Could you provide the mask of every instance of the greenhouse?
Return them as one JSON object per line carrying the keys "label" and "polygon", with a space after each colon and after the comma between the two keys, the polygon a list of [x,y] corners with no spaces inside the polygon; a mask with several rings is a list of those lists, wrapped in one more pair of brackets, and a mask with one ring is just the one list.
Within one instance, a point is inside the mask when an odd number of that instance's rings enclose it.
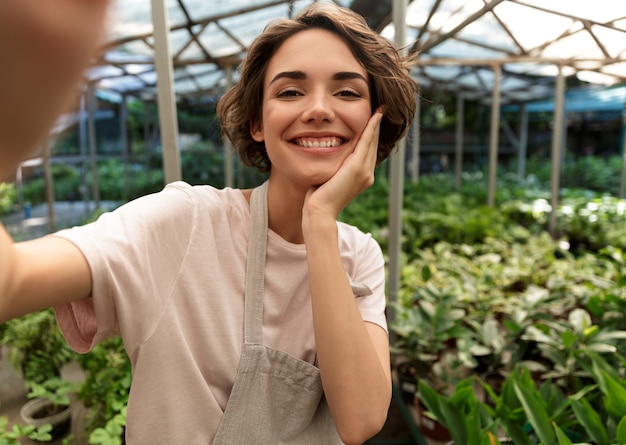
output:
{"label": "greenhouse", "polygon": [[[197,230],[180,199],[196,196],[181,190],[175,200],[171,184],[208,185],[219,191],[258,189],[275,171],[250,166],[252,157],[225,134],[219,102],[248,75],[241,71],[254,41],[278,20],[297,17],[314,3],[327,3],[355,11],[373,32],[396,47],[400,56],[412,59],[409,75],[419,87],[410,97],[398,97],[392,108],[414,103],[406,132],[394,142],[388,158],[372,168],[376,179],[338,212],[339,228],[353,226],[380,246],[385,328],[388,332],[392,387],[391,402],[383,428],[363,442],[368,445],[579,444],[609,445],[626,443],[626,3],[608,0],[364,0],[110,0],[105,35],[83,74],[70,108],[59,114],[45,141],[0,184],[0,221],[16,243],[92,222],[119,247],[119,262],[113,255],[98,265],[94,230],[60,236],[85,249],[85,265],[126,269],[111,273],[111,289],[104,290],[105,279],[94,278],[90,292],[154,292],[158,303],[161,283],[190,290],[196,283],[186,275],[170,284],[159,263],[173,263],[180,237]],[[100,299],[87,319],[70,322],[62,310],[47,309],[0,322],[0,444],[34,440],[58,444],[102,444],[147,443],[129,430],[141,422],[141,409],[128,404],[134,372],[150,373],[136,361],[150,347],[149,336],[136,340],[134,330],[147,329],[152,305],[137,319],[109,314]],[[196,319],[164,319],[190,339],[182,348],[203,355],[201,339],[215,331],[198,329],[204,322],[228,329],[227,316],[201,314]],[[31,426],[23,411],[42,398],[67,407],[68,423],[54,428]],[[340,237],[340,257],[368,333],[376,322],[368,318],[370,286],[353,279],[359,270]],[[177,230],[163,231],[164,242],[140,221],[156,213],[131,202],[170,193],[162,208]],[[231,280],[220,271],[240,270],[230,254],[205,247],[189,254],[197,263],[212,255],[215,269],[206,280]],[[303,227],[293,232],[287,223],[285,231],[266,234],[268,263],[274,251],[273,237],[294,251],[312,241]],[[179,375],[203,381],[212,392],[211,372],[223,373],[222,367],[189,357],[172,346],[173,356],[198,364],[198,372]],[[169,246],[139,252],[115,233],[136,222],[133,234]],[[332,412],[341,441],[350,436],[339,424],[337,396],[351,392],[323,387],[321,405]],[[371,92],[369,117],[378,94],[364,57],[342,36]],[[325,370],[325,343],[316,324],[312,359],[297,359]],[[275,334],[275,352],[291,355],[289,338],[301,327],[293,320],[291,331]],[[247,344],[250,259],[241,275],[246,307],[241,332]],[[242,108],[237,112],[250,114],[248,140],[266,130],[255,112]],[[178,419],[164,389],[165,414],[153,431]],[[273,49],[263,70],[297,37],[312,31],[296,32]],[[307,298],[313,302],[311,327],[316,322],[317,292],[329,288],[312,283]],[[77,354],[72,334],[85,344],[84,333],[95,336],[86,353]],[[303,86],[302,72],[288,71],[272,79],[286,77]],[[100,334],[103,317],[123,335]],[[358,117],[358,98],[345,99],[342,106]],[[220,443],[267,443],[250,435]],[[372,386],[376,373],[368,367],[359,383]],[[78,301],[67,305],[74,318],[88,305]],[[349,137],[324,134],[323,138],[341,146]],[[145,287],[127,284],[144,271]],[[309,257],[310,276],[324,277]],[[309,63],[322,73],[325,56]],[[198,312],[194,301],[180,304],[191,313]],[[264,336],[267,305],[260,301]],[[266,148],[264,160],[254,166],[273,165]],[[294,50],[284,60],[306,59]],[[305,50],[317,55],[322,51],[313,44]],[[230,308],[217,306],[217,312],[231,315]],[[299,314],[293,308],[276,318]],[[306,212],[296,221],[306,228]],[[65,323],[79,325],[69,335]],[[252,212],[255,194],[246,195]],[[359,81],[349,80],[351,95]],[[314,139],[311,131],[297,141]],[[251,228],[250,246],[257,235]]]}

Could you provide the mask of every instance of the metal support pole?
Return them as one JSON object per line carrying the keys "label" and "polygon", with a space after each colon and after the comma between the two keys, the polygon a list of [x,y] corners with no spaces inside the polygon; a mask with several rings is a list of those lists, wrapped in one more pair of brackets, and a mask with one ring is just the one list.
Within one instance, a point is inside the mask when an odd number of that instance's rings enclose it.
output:
{"label": "metal support pole", "polygon": [[54,232],[56,227],[55,216],[55,210],[54,206],[55,202],[54,187],[53,177],[51,169],[50,140],[48,136],[44,141],[43,153],[44,175],[47,206],[48,224],[48,229],[50,233]]}
{"label": "metal support pole", "polygon": [[178,129],[176,105],[173,86],[173,66],[169,38],[169,29],[167,8],[165,0],[151,0],[151,6],[155,45],[155,66],[157,74],[157,86],[158,108],[160,124],[164,177],[166,184],[175,181],[180,180],[182,176],[178,143]]}
{"label": "metal support pole", "polygon": [[619,195],[620,199],[626,199],[626,109],[622,113],[622,173],[620,177],[619,188]]}
{"label": "metal support pole", "polygon": [[120,139],[122,154],[124,165],[124,176],[123,180],[124,188],[124,195],[127,200],[130,195],[130,179],[129,166],[130,162],[129,157],[128,131],[127,127],[128,115],[127,96],[123,93],[119,108]]}
{"label": "metal support pole", "polygon": [[[397,143],[397,152],[390,157],[390,171],[389,178],[390,186],[389,209],[389,261],[387,293],[389,303],[396,302],[400,285],[401,267],[401,260],[402,214],[404,180],[406,140],[404,138]],[[402,53],[406,53],[405,43],[406,37],[406,18],[407,0],[393,0],[393,21],[395,28],[395,44]],[[388,318],[392,320],[396,317],[393,308],[393,304],[388,304]]]}
{"label": "metal support pole", "polygon": [[518,153],[518,183],[521,185],[526,175],[525,171],[526,171],[527,144],[528,138],[528,118],[529,120],[528,112],[526,104],[522,104],[520,108],[519,140]]}
{"label": "metal support pole", "polygon": [[[225,187],[234,187],[233,160],[233,147],[232,143],[228,137],[224,136],[223,138],[224,152],[225,174]],[[226,87],[227,91],[232,85],[233,80],[232,69],[232,65],[225,68]]]}
{"label": "metal support pole", "polygon": [[557,212],[560,184],[561,162],[561,155],[564,127],[563,129],[564,117],[564,101],[565,81],[561,66],[559,65],[555,88],[554,115],[554,119],[552,136],[551,159],[552,164],[551,175],[551,211],[549,221],[549,233],[554,237],[556,233]]}
{"label": "metal support pole", "polygon": [[462,182],[463,156],[464,136],[464,98],[462,94],[457,94],[457,107],[456,111],[457,119],[456,123],[455,148],[455,186],[458,190],[461,186]]}
{"label": "metal support pole", "polygon": [[417,183],[419,180],[420,158],[421,132],[421,99],[419,93],[416,96],[416,108],[413,123],[413,132],[411,158],[411,162],[410,166],[411,172],[411,179],[413,183]]}
{"label": "metal support pole", "polygon": [[88,153],[89,149],[88,140],[88,124],[87,117],[88,113],[87,108],[87,101],[88,89],[82,93],[80,101],[79,128],[79,136],[80,160],[82,172],[82,182],[80,188],[80,194],[84,204],[84,213],[87,217],[91,211],[90,208],[90,199],[89,186],[87,176],[87,172],[89,169],[89,157]]}
{"label": "metal support pole", "polygon": [[500,113],[500,99],[501,65],[497,64],[493,66],[494,72],[494,78],[492,96],[491,119],[489,154],[489,169],[488,200],[487,205],[491,207],[495,206],[495,192],[497,176],[498,149],[499,141]]}
{"label": "metal support pole", "polygon": [[94,85],[89,85],[87,93],[88,123],[88,139],[90,163],[90,168],[92,175],[92,200],[95,206],[94,211],[100,207],[100,195],[98,175],[97,164],[97,145],[95,124],[96,102],[96,93]]}

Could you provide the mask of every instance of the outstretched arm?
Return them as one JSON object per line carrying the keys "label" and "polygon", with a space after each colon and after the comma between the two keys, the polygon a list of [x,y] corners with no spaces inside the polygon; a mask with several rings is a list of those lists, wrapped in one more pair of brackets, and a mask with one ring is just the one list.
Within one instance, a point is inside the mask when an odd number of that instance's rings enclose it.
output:
{"label": "outstretched arm", "polygon": [[0,224],[0,323],[25,314],[66,303],[90,296],[92,284],[90,269],[86,260],[78,248],[68,240],[59,237],[49,236],[35,240],[14,244],[5,229]]}
{"label": "outstretched arm", "polygon": [[[57,116],[69,106],[75,96],[81,76],[101,41],[109,0],[60,0],[50,1],[28,0],[0,1],[0,52],[4,66],[0,71],[0,181],[14,171],[19,162],[32,153],[47,135]],[[88,296],[91,288],[91,276],[86,260],[71,242],[55,237],[46,237],[39,240],[16,244],[0,224],[0,322],[30,312]]]}
{"label": "outstretched arm", "polygon": [[340,435],[345,444],[361,443],[378,432],[384,424],[391,398],[391,384],[388,335],[381,327],[363,321],[340,257],[336,220],[342,209],[360,193],[373,184],[381,114],[377,111],[369,121],[354,152],[348,157],[338,172],[325,184],[308,192],[303,211],[303,230],[308,258],[315,335],[318,359],[324,391]]}

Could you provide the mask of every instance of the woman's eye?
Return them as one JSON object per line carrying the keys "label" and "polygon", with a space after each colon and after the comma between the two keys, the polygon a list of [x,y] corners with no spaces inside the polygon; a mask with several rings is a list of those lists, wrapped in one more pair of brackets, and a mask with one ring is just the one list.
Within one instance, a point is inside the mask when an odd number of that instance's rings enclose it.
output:
{"label": "woman's eye", "polygon": [[277,95],[279,97],[295,97],[301,95],[299,91],[295,90],[282,90],[284,91],[280,91]]}
{"label": "woman's eye", "polygon": [[348,97],[362,97],[362,95],[356,91],[351,89],[344,89],[346,90],[341,90],[338,94],[339,96]]}

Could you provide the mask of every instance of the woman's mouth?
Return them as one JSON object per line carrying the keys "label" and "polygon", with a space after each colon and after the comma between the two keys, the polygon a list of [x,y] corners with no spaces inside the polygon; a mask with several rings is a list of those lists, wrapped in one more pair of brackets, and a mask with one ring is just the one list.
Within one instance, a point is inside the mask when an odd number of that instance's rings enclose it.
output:
{"label": "woman's mouth", "polygon": [[319,149],[334,148],[339,146],[346,142],[344,139],[339,137],[322,137],[320,138],[307,137],[303,138],[297,138],[292,141],[295,144],[301,147],[306,148]]}

